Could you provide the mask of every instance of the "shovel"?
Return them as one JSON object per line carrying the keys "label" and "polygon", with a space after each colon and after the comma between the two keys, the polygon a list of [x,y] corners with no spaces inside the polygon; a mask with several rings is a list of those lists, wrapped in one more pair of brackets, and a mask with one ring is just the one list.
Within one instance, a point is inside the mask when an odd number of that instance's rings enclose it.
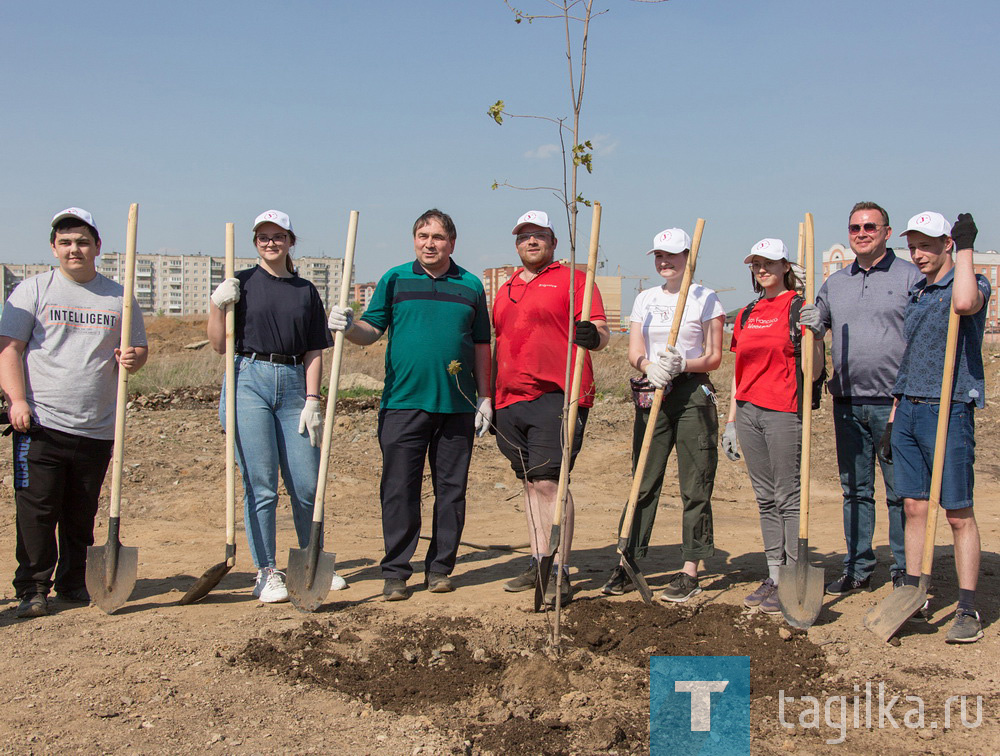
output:
{"label": "shovel", "polygon": [[[796,564],[779,567],[778,597],[782,613],[789,624],[795,628],[804,629],[813,625],[821,611],[824,586],[824,572],[822,568],[810,566],[808,562],[808,526],[809,516],[812,407],[812,380],[814,361],[814,334],[807,328],[803,334],[801,348],[802,390],[799,400],[802,410],[802,431],[800,473],[800,520]],[[813,302],[814,288],[814,230],[812,213],[805,213],[805,302]]]}
{"label": "shovel", "polygon": [[[652,440],[660,410],[664,393],[664,388],[657,388],[654,393],[646,426],[636,465],[624,518],[620,527],[617,549],[626,573],[646,604],[652,605],[652,593],[634,558],[628,551],[628,541],[632,530],[637,502]],[[697,221],[693,239],[680,289],[668,339],[668,345],[675,346],[682,322],[688,293],[695,269],[697,257],[705,221],[699,217]]]}
{"label": "shovel", "polygon": [[[236,564],[235,517],[235,493],[236,475],[235,452],[235,393],[235,305],[229,304],[225,314],[226,342],[226,451],[226,538],[225,559],[207,570],[177,603],[181,605],[191,604],[207,595]],[[226,223],[225,278],[232,278],[235,274],[234,255],[234,223]]]}
{"label": "shovel", "polygon": [[[578,410],[584,364],[588,350],[577,346],[566,420],[564,427],[563,452],[557,489],[557,502],[549,538],[549,554],[542,556],[538,563],[533,610],[540,611],[544,601],[544,593],[555,557],[561,543],[561,522],[568,490],[569,469]],[[592,226],[583,301],[580,320],[589,322],[598,252],[601,215],[601,204],[594,201]],[[557,576],[556,605],[556,626],[555,637],[558,638],[559,612],[561,604],[561,592],[562,570]],[[575,287],[575,266],[570,272],[569,284],[572,291]]]}
{"label": "shovel", "polygon": [[864,625],[883,641],[887,642],[895,635],[905,622],[924,606],[929,589],[942,481],[953,380],[953,375],[957,346],[959,315],[952,308],[949,318],[937,424],[925,537],[921,565],[921,574],[918,586],[904,586],[897,588],[877,606],[868,612],[864,619]]}
{"label": "shovel", "polygon": [[[322,547],[325,495],[340,373],[345,337],[344,332],[338,331],[335,335],[334,352],[332,362],[323,434],[319,473],[309,543],[305,549],[290,549],[286,577],[286,584],[291,602],[301,611],[314,612],[327,596],[335,570],[335,554],[323,552]],[[347,307],[350,292],[359,212],[351,210],[339,301],[339,307]]]}
{"label": "shovel", "polygon": [[[106,613],[112,614],[127,601],[136,584],[138,553],[137,547],[123,547],[119,541],[121,486],[125,432],[125,415],[128,396],[128,371],[119,366],[112,466],[112,480],[107,543],[103,546],[88,546],[85,581],[93,602]],[[121,325],[120,348],[122,352],[130,348],[138,210],[138,204],[132,203],[129,211],[126,246],[126,264]]]}

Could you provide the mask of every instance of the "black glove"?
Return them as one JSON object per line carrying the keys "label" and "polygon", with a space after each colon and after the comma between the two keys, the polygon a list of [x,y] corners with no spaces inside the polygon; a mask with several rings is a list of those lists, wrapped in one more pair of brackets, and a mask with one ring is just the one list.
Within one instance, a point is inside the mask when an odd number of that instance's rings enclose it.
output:
{"label": "black glove", "polygon": [[573,343],[588,350],[596,349],[600,343],[600,335],[596,327],[592,322],[586,321],[576,321],[575,326],[575,335]]}
{"label": "black glove", "polygon": [[969,249],[973,249],[978,232],[978,230],[971,214],[967,213],[960,213],[955,224],[953,225],[951,235],[954,241],[956,250]]}
{"label": "black glove", "polygon": [[877,450],[877,455],[880,461],[886,464],[892,464],[892,453],[891,440],[893,423],[891,421],[887,423]]}

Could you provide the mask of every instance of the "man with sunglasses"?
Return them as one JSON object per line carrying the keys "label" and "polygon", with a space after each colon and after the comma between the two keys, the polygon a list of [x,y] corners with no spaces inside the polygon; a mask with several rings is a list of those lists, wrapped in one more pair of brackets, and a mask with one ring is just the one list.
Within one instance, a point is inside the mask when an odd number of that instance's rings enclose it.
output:
{"label": "man with sunglasses", "polygon": [[904,524],[903,500],[895,494],[889,440],[891,433],[892,390],[906,344],[903,332],[903,314],[911,287],[922,278],[917,266],[896,256],[886,243],[892,233],[887,212],[874,202],[858,202],[849,213],[848,239],[856,258],[852,264],[832,274],[821,287],[814,305],[804,305],[799,321],[821,339],[828,328],[832,333],[832,375],[827,385],[833,399],[834,425],[840,478],[844,497],[843,511],[846,546],[843,574],[825,587],[828,595],[839,595],[869,589],[876,561],[872,543],[875,523],[875,459],[879,460],[885,485],[889,522],[889,544],[894,558],[890,573],[894,588],[902,584],[905,573]]}
{"label": "man with sunglasses", "polygon": [[[526,514],[534,559],[526,571],[504,584],[507,591],[525,591],[535,586],[536,562],[549,552],[549,536],[557,504],[557,492],[562,456],[562,421],[565,391],[567,348],[569,344],[570,282],[574,284],[574,345],[594,352],[608,345],[610,333],[599,291],[595,287],[588,322],[581,322],[586,275],[581,271],[572,271],[553,259],[558,242],[546,212],[530,211],[520,217],[512,231],[522,265],[497,293],[493,306],[495,337],[495,392],[497,444],[524,485]],[[593,367],[588,353],[584,363],[578,414],[571,447],[571,465],[581,447],[588,411],[594,400]],[[574,513],[572,496],[568,493],[556,563],[565,572],[561,583],[562,603],[569,601],[571,594],[567,563],[573,535]],[[554,603],[557,572],[553,569],[545,593],[545,601]]]}

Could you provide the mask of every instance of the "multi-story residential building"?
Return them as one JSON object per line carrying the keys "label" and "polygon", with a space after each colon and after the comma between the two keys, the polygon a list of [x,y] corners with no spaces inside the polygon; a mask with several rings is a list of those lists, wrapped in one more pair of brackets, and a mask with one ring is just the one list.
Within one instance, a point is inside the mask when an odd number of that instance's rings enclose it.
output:
{"label": "multi-story residential building", "polygon": [[[139,306],[145,314],[179,315],[204,314],[208,312],[210,294],[224,279],[224,258],[201,255],[172,254],[137,254],[136,259],[134,293]],[[294,257],[294,261],[301,276],[313,282],[327,309],[339,294],[343,265],[342,258],[310,257]],[[3,276],[4,301],[18,283],[26,277],[51,270],[53,266],[46,264],[0,264]],[[102,253],[97,262],[98,272],[120,283],[124,280],[125,254],[116,252]],[[255,266],[258,258],[236,258],[235,267],[238,271]]]}
{"label": "multi-story residential building", "polygon": [[[608,324],[613,331],[628,327],[622,319],[622,276],[603,276],[597,275],[595,279],[595,285],[599,290],[604,306]],[[515,272],[521,266],[505,265],[499,267],[484,269],[482,279],[486,293],[487,301],[491,306],[499,289]],[[577,263],[577,269],[586,271],[586,263]],[[564,265],[568,265],[569,261],[565,259],[557,261]]]}
{"label": "multi-story residential building", "polygon": [[[1000,255],[996,250],[981,252],[975,252],[973,258],[974,267],[976,272],[983,275],[990,281],[993,291],[988,307],[986,326],[986,330],[989,334],[1000,332],[1000,314],[998,314],[998,268],[1000,268]],[[850,248],[838,243],[833,245],[822,253],[823,267],[823,280],[833,273],[853,263],[856,256]],[[903,259],[910,260],[910,255],[908,249],[904,247],[893,247],[894,254]]]}
{"label": "multi-story residential building", "polygon": [[361,307],[362,312],[366,311],[378,282],[366,282],[364,283],[354,283],[352,289],[352,297],[351,301],[358,303]]}

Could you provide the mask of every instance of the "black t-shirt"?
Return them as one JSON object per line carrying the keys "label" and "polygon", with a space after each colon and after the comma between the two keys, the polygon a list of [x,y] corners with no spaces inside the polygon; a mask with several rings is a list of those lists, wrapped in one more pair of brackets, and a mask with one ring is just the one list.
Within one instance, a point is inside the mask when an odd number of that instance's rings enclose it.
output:
{"label": "black t-shirt", "polygon": [[238,272],[236,276],[240,283],[240,298],[236,306],[235,348],[238,353],[250,352],[296,356],[312,350],[319,350],[332,346],[333,342],[326,323],[326,316],[319,293],[311,282],[296,275],[286,278],[275,277],[259,266]]}

